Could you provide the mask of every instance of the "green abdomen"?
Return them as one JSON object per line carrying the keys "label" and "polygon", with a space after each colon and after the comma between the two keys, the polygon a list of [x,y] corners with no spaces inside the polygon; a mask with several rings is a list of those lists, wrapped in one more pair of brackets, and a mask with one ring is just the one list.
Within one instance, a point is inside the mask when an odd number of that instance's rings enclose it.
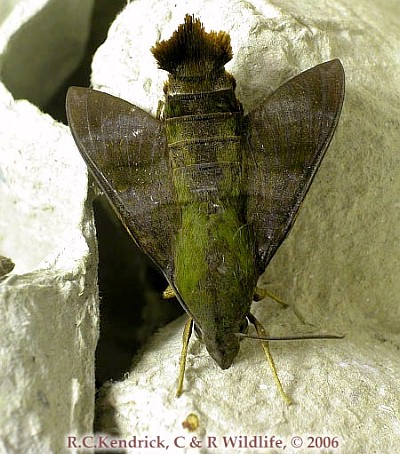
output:
{"label": "green abdomen", "polygon": [[175,283],[182,297],[190,307],[191,312],[204,327],[205,320],[215,320],[211,313],[230,313],[233,320],[242,320],[250,304],[255,279],[252,244],[243,215],[243,160],[240,143],[241,105],[235,100],[233,86],[229,89],[218,89],[196,93],[167,94],[166,111],[166,127],[170,160],[177,200],[181,208],[181,226],[176,237],[175,252]]}
{"label": "green abdomen", "polygon": [[167,112],[166,126],[170,160],[178,202],[184,210],[184,205],[200,202],[208,202],[211,211],[218,205],[234,205],[239,208],[238,204],[241,193],[242,175],[242,158],[240,144],[240,129],[241,113],[237,102],[235,106],[234,90],[218,90],[209,92],[176,94],[167,98],[166,112]]}

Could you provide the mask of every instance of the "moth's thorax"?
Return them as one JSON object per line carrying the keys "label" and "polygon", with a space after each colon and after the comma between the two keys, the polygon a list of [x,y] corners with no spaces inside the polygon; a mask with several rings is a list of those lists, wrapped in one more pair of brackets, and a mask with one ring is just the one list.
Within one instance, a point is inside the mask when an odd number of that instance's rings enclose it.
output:
{"label": "moth's thorax", "polygon": [[[257,278],[254,259],[254,245],[252,236],[247,226],[243,224],[236,209],[222,204],[216,212],[209,211],[207,202],[199,202],[186,205],[182,207],[181,225],[177,233],[175,243],[175,263],[174,284],[195,323],[201,331],[203,339],[209,352],[220,365],[228,360],[222,358],[226,356],[232,359],[232,352],[226,345],[226,339],[239,331],[249,311]],[[237,342],[229,341],[229,345]],[[231,353],[222,353],[226,350]]]}

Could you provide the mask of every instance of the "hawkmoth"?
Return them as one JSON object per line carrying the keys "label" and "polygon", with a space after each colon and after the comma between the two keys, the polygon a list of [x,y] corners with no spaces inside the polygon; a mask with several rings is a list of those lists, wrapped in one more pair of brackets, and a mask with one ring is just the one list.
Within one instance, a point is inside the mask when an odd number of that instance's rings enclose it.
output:
{"label": "hawkmoth", "polygon": [[233,57],[229,34],[221,31],[207,33],[199,19],[188,14],[169,40],[158,42],[151,50],[160,68],[169,72],[164,88],[165,96],[163,118],[156,118],[124,100],[88,88],[70,87],[66,102],[68,122],[77,145],[91,173],[111,203],[123,224],[139,247],[150,256],[163,273],[172,291],[189,316],[181,365],[180,393],[182,386],[186,349],[193,326],[212,357],[222,369],[229,368],[239,350],[239,334],[245,332],[249,321],[255,325],[259,336],[265,332],[250,310],[258,279],[291,229],[297,213],[332,138],[339,118],[344,97],[344,72],[340,61],[336,59],[318,65],[289,80],[246,115],[235,95],[235,79],[223,67]]}

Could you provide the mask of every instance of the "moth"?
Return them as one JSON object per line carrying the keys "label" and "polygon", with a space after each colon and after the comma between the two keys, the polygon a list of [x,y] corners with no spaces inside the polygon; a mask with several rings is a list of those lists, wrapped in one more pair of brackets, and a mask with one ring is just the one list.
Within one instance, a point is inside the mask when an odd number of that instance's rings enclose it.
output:
{"label": "moth", "polygon": [[[169,293],[177,298],[190,318],[185,328],[178,395],[182,388],[188,342],[193,328],[211,356],[223,370],[230,367],[239,350],[239,340],[250,322],[255,325],[259,338],[266,333],[250,311],[258,279],[291,229],[298,211],[331,140],[338,122],[344,97],[344,70],[338,59],[320,64],[291,79],[246,114],[235,96],[235,79],[223,67],[232,57],[230,35],[222,31],[207,33],[199,19],[187,14],[183,22],[168,40],[158,42],[151,50],[160,68],[169,72],[164,88],[165,95],[163,117],[155,118],[139,108],[119,98],[88,88],[70,87],[67,94],[66,107],[69,126],[81,154],[93,176],[133,239],[161,270],[169,284]],[[266,342],[262,342],[277,382],[281,389]]]}

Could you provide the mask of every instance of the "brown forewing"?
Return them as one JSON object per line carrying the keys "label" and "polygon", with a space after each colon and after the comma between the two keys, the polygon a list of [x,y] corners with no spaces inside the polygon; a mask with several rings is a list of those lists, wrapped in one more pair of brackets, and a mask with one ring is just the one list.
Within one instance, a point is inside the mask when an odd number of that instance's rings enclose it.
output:
{"label": "brown forewing", "polygon": [[176,208],[171,177],[169,170],[165,129],[163,123],[135,106],[121,99],[92,89],[73,87],[68,90],[66,106],[68,121],[75,140],[86,163],[101,189],[107,196],[120,219],[138,245],[151,257],[170,280],[173,272],[173,243],[175,232],[179,225],[179,213]]}
{"label": "brown forewing", "polygon": [[279,88],[257,108],[245,117],[243,141],[247,156],[247,221],[251,226],[255,238],[258,269],[262,273],[294,223],[296,214],[308,190],[333,135],[339,118],[344,96],[344,70],[339,60],[332,60],[314,67],[293,78]]}

